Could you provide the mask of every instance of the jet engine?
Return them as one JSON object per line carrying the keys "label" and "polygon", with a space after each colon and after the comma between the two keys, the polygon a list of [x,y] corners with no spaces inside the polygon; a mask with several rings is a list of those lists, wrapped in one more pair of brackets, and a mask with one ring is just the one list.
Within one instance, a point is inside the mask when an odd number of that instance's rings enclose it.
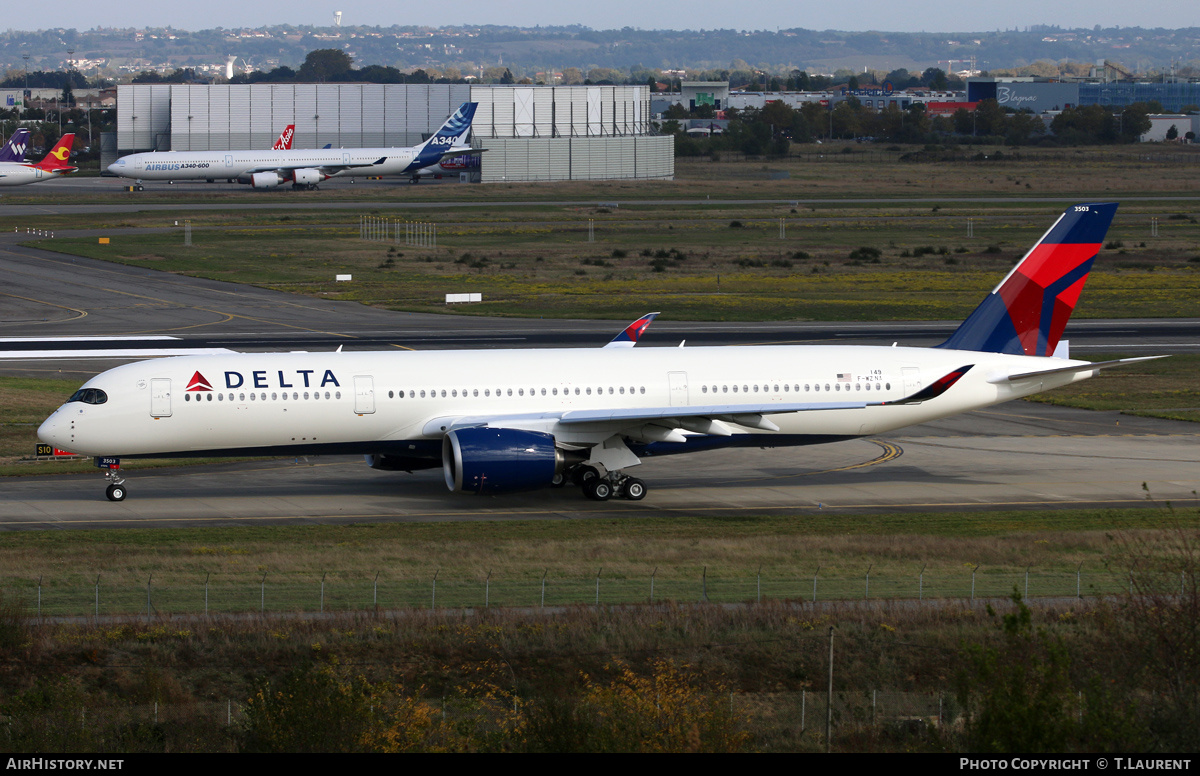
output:
{"label": "jet engine", "polygon": [[294,171],[294,184],[298,186],[315,186],[324,180],[324,176],[316,169],[298,169]]}
{"label": "jet engine", "polygon": [[266,172],[254,173],[251,177],[251,182],[254,189],[266,189],[275,187],[281,184],[283,180],[278,173],[273,172]]}
{"label": "jet engine", "polygon": [[551,485],[556,474],[562,471],[565,456],[556,447],[553,435],[547,433],[513,429],[475,427],[452,430],[444,436],[442,456],[446,484],[450,490],[477,493],[499,493],[534,489]]}

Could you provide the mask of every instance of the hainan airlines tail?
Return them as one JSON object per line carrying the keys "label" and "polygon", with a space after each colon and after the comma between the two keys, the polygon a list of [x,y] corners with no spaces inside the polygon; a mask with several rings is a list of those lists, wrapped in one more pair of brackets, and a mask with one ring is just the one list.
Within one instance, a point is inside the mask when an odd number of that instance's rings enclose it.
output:
{"label": "hainan airlines tail", "polygon": [[271,150],[291,150],[294,136],[295,124],[290,124],[285,128],[276,141]]}
{"label": "hainan airlines tail", "polygon": [[60,140],[43,159],[34,166],[44,171],[64,174],[75,172],[77,168],[69,164],[71,151],[74,141],[74,133],[68,133],[61,136]]}
{"label": "hainan airlines tail", "polygon": [[1077,204],[1066,211],[1019,263],[960,326],[940,348],[1033,356],[1053,356],[1117,209],[1117,203]]}
{"label": "hainan airlines tail", "polygon": [[0,162],[7,162],[20,163],[24,161],[24,156],[27,148],[30,135],[30,131],[25,128],[19,128],[14,133],[0,150]]}

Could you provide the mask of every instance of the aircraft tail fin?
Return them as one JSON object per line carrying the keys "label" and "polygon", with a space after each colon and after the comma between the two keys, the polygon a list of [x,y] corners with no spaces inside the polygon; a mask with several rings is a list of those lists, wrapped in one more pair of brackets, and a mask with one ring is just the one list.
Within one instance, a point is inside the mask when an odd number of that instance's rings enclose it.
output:
{"label": "aircraft tail fin", "polygon": [[643,316],[627,326],[612,340],[603,347],[607,348],[625,348],[634,347],[650,324],[659,313],[653,312]]}
{"label": "aircraft tail fin", "polygon": [[74,133],[67,133],[62,135],[58,142],[44,158],[34,166],[43,170],[61,172],[74,171],[76,168],[69,164],[71,151],[74,141]]}
{"label": "aircraft tail fin", "polygon": [[0,150],[0,162],[23,162],[30,135],[30,130],[26,128],[18,128]]}
{"label": "aircraft tail fin", "polygon": [[416,147],[416,155],[404,172],[416,170],[436,163],[440,158],[459,145],[459,150],[469,134],[473,117],[478,106],[474,101],[462,104],[443,124],[435,134]]}
{"label": "aircraft tail fin", "polygon": [[960,326],[940,348],[1039,356],[1053,355],[1117,209],[1117,203],[1090,203],[1071,206]]}
{"label": "aircraft tail fin", "polygon": [[291,150],[294,136],[295,124],[290,124],[283,130],[273,146],[271,150]]}

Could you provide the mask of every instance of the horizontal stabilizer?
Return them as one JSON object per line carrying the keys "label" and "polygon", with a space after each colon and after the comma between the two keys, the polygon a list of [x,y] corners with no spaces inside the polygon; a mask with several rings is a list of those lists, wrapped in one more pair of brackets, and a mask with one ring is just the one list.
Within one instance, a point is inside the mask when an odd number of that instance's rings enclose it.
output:
{"label": "horizontal stabilizer", "polygon": [[1006,382],[1014,382],[1026,379],[1031,379],[1055,374],[1076,373],[1090,371],[1095,371],[1128,364],[1158,359],[1167,356],[1148,356],[1089,363],[1057,368],[990,377],[987,382],[995,384]]}

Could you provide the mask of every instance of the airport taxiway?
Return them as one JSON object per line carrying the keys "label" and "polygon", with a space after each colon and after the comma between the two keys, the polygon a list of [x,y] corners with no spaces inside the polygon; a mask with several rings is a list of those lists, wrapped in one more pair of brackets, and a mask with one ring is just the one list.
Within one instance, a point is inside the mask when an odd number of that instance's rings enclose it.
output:
{"label": "airport taxiway", "polygon": [[[1148,504],[1147,498],[1193,505],[1200,485],[1200,428],[1193,424],[1092,412],[1019,402],[907,429],[882,437],[814,447],[717,451],[648,459],[636,472],[651,488],[644,502],[588,502],[573,488],[477,498],[447,492],[439,469],[410,474],[373,471],[357,458],[319,458],[129,471],[129,500],[115,504],[104,500],[102,477],[97,474],[6,478],[0,493],[0,530],[209,524],[504,519],[567,519],[689,513],[724,515],[832,510],[860,512],[1072,507],[1124,507]],[[0,372],[7,374],[68,374],[83,379],[167,343],[180,349],[225,348],[238,351],[409,348],[600,347],[626,322],[501,319],[395,312],[97,261],[19,246],[17,235],[0,235]],[[658,319],[639,346],[807,343],[934,345],[955,328],[954,322],[715,324]],[[1073,320],[1066,331],[1075,352],[1180,353],[1200,351],[1200,320]],[[89,350],[66,359],[34,357],[33,351]]]}

